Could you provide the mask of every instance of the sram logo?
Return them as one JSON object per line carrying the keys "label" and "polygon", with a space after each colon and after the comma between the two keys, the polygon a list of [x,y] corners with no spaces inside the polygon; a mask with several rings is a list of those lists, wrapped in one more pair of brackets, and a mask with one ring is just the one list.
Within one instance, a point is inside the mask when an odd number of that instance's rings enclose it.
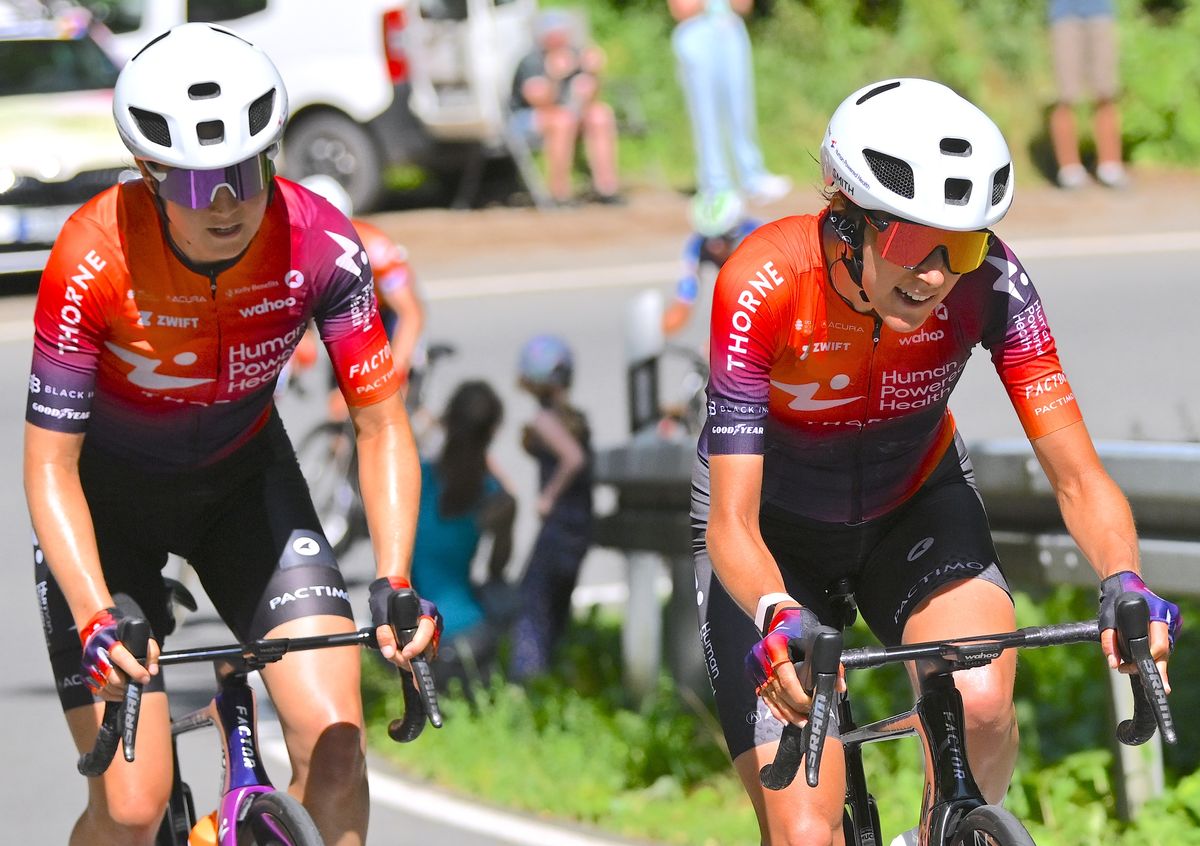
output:
{"label": "sram logo", "polygon": [[277,311],[293,307],[297,305],[297,300],[293,297],[289,297],[273,300],[265,298],[259,303],[255,305],[238,309],[241,316],[245,318],[265,315]]}

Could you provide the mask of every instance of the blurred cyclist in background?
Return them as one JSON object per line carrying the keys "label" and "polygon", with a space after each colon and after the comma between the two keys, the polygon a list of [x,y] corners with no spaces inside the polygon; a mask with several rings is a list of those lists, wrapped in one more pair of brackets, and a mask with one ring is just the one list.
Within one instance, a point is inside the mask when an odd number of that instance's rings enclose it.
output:
{"label": "blurred cyclist in background", "polygon": [[[318,174],[303,178],[300,184],[329,201],[340,213],[349,218],[364,247],[374,275],[376,295],[380,316],[391,345],[393,362],[400,381],[402,393],[406,390],[411,369],[422,364],[420,343],[425,322],[424,307],[416,291],[416,282],[405,247],[396,243],[379,228],[364,220],[352,217],[352,200],[341,184],[331,176]],[[302,339],[292,360],[292,366],[301,371],[314,365],[317,358],[316,335],[311,330]],[[331,420],[344,420],[347,414],[346,405],[336,384],[336,377],[331,373],[329,401],[329,416]]]}
{"label": "blurred cyclist in background", "polygon": [[[828,204],[819,214],[784,217],[752,232],[718,276],[711,319],[709,406],[692,479],[693,544],[707,664],[731,758],[757,813],[763,844],[841,844],[845,762],[834,730],[816,789],[800,778],[781,792],[763,789],[759,769],[773,759],[784,723],[805,722],[811,702],[788,657],[788,643],[818,624],[843,625],[831,596],[851,590],[871,631],[887,646],[1013,630],[1016,616],[965,448],[946,403],[976,344],[986,348],[1059,503],[1065,525],[1100,579],[1101,643],[1109,667],[1116,668],[1115,601],[1127,589],[1145,595],[1151,612],[1151,648],[1162,672],[1179,627],[1178,608],[1152,593],[1139,578],[1138,539],[1129,505],[1101,464],[1062,368],[1039,295],[1012,249],[990,231],[1011,206],[1014,188],[1011,156],[1000,130],[981,110],[943,85],[922,79],[895,79],[869,85],[846,98],[832,116],[821,149]],[[1018,732],[1013,700],[1016,654],[1010,651],[989,665],[954,674],[964,707],[970,767],[987,802],[1002,802],[1016,761]]]}
{"label": "blurred cyclist in background", "polygon": [[[273,160],[288,114],[288,97],[277,69],[263,52],[224,28],[192,22],[155,38],[125,65],[114,88],[113,110],[119,132],[142,176],[104,191],[71,216],[57,239],[40,282],[25,427],[25,489],[35,534],[35,575],[46,642],[62,709],[78,750],[93,748],[105,701],[119,701],[128,678],[145,684],[135,763],[118,756],[104,775],[88,781],[88,805],[71,832],[71,846],[151,846],[173,782],[169,709],[156,657],[173,624],[161,571],[171,551],[190,561],[219,614],[240,640],[354,632],[356,627],[344,580],[320,525],[273,399],[276,379],[310,319],[316,320],[354,424],[377,577],[370,585],[369,611],[386,658],[400,665],[436,644],[441,615],[425,600],[416,638],[400,651],[386,622],[388,600],[407,580],[418,505],[419,465],[386,335],[378,317],[370,268],[350,221],[317,195],[275,175]],[[361,846],[365,841],[369,808],[359,657],[354,649],[296,653],[260,671],[282,724],[292,770],[288,791],[304,803],[329,846]],[[153,630],[146,668],[119,640],[119,622],[134,613],[145,617]]]}
{"label": "blurred cyclist in background", "polygon": [[684,328],[689,320],[700,294],[701,276],[709,267],[716,274],[746,236],[759,226],[760,222],[746,215],[744,202],[736,191],[729,190],[713,194],[696,194],[689,203],[688,214],[692,232],[685,242],[682,260],[682,274],[676,286],[674,301],[663,314],[663,331],[668,336],[676,334]]}
{"label": "blurred cyclist in background", "polygon": [[520,386],[533,396],[540,408],[523,432],[523,447],[538,462],[539,482],[537,512],[543,520],[519,588],[520,610],[515,624],[511,676],[518,681],[546,672],[569,619],[572,595],[584,557],[592,540],[592,453],[589,427],[584,414],[568,402],[574,367],[571,350],[562,339],[552,335],[538,335],[528,341],[521,350],[518,365]]}

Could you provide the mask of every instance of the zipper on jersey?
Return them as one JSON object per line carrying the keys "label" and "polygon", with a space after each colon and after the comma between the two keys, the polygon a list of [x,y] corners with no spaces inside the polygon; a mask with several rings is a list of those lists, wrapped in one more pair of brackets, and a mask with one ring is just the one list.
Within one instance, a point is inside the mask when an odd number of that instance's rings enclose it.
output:
{"label": "zipper on jersey", "polygon": [[216,333],[216,378],[214,384],[214,401],[219,394],[221,389],[223,353],[222,331],[219,305],[217,301],[217,279],[219,272],[216,268],[209,270],[210,288],[214,305],[214,312],[213,317]]}
{"label": "zipper on jersey", "polygon": [[871,407],[870,402],[872,395],[874,376],[874,360],[880,339],[883,320],[876,314],[872,336],[872,345],[869,357],[866,390],[866,406],[864,418],[856,440],[851,496],[851,517],[850,524],[855,525],[863,523],[863,492],[864,486],[863,449]]}

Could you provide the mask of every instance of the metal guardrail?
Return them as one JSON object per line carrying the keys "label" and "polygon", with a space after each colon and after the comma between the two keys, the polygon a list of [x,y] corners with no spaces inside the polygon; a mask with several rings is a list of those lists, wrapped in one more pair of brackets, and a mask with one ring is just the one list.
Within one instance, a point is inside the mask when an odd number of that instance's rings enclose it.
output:
{"label": "metal guardrail", "polygon": [[[667,664],[678,683],[699,691],[706,683],[695,628],[694,578],[691,564],[688,507],[694,444],[663,442],[647,432],[623,446],[598,453],[595,469],[596,482],[617,489],[617,510],[598,519],[596,544],[628,552],[630,600],[623,639],[627,686],[634,692],[648,694],[656,683],[664,645]],[[1095,446],[1107,470],[1128,497],[1138,526],[1141,567],[1148,583],[1164,596],[1200,596],[1200,443],[1101,442]],[[978,486],[986,505],[1000,558],[1012,584],[1025,589],[1060,584],[1097,587],[1096,574],[1066,532],[1054,494],[1027,440],[978,441],[969,446]],[[1122,805],[1127,817],[1162,789],[1161,750],[1156,740],[1142,748],[1121,747]],[[673,587],[665,631],[655,587],[665,564],[671,571]],[[1128,694],[1128,686],[1113,685],[1114,698]],[[1115,706],[1123,713],[1132,706],[1118,701]]]}

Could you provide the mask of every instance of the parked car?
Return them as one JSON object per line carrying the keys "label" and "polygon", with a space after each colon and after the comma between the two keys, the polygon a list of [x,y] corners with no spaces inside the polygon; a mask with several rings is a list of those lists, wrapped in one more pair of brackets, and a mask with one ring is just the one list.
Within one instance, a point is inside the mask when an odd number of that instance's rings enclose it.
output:
{"label": "parked car", "polygon": [[479,157],[506,155],[503,109],[517,62],[529,47],[536,0],[357,0],[343,4],[323,0],[82,0],[113,32],[113,49],[126,60],[157,34],[186,21],[210,21],[226,26],[267,51],[278,67],[288,89],[291,118],[283,143],[281,170],[295,180],[318,172],[335,177],[349,192],[357,212],[375,209],[392,177],[407,166],[418,166],[451,177]]}
{"label": "parked car", "polygon": [[112,117],[112,89],[119,69],[92,36],[92,18],[80,8],[52,17],[35,6],[0,3],[0,273],[40,271],[63,222],[85,201],[116,182],[133,162],[117,134]]}

